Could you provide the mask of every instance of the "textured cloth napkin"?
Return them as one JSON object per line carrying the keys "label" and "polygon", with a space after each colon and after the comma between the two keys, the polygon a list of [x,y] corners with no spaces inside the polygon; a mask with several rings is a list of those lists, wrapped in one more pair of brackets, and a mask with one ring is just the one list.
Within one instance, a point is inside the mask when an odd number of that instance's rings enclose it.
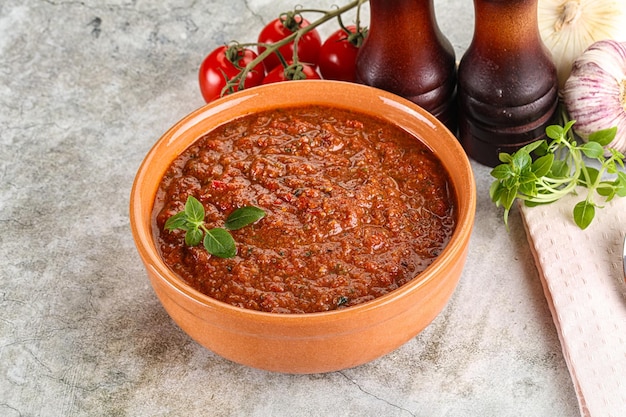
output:
{"label": "textured cloth napkin", "polygon": [[577,195],[569,195],[553,204],[530,208],[519,205],[528,237],[562,346],[563,352],[577,392],[581,414],[586,417],[626,417],[626,287],[622,262],[622,247],[626,230],[626,198],[616,198],[596,211],[596,218],[586,230],[581,230],[573,223],[572,210],[575,204],[586,196],[586,191],[582,191]]}

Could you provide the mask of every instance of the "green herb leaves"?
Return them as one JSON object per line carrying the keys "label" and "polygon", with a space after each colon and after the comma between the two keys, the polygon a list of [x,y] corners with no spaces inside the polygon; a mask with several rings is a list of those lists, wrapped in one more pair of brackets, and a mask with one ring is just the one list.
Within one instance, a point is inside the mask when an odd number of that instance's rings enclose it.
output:
{"label": "green herb leaves", "polygon": [[247,206],[237,209],[232,212],[230,216],[226,219],[225,226],[228,230],[237,230],[242,228],[257,221],[265,216],[265,212],[261,209],[253,206]]}
{"label": "green herb leaves", "polygon": [[202,242],[205,249],[212,255],[223,258],[228,258],[236,256],[236,244],[229,230],[238,230],[259,220],[265,216],[265,212],[261,209],[253,206],[242,207],[235,210],[229,215],[225,222],[224,228],[214,228],[208,229],[204,224],[205,210],[201,203],[194,196],[189,196],[185,204],[184,211],[179,212],[169,218],[166,222],[164,227],[168,230],[180,229],[185,231],[185,244],[189,246],[195,246]]}
{"label": "green herb leaves", "polygon": [[212,228],[214,229],[207,230],[203,240],[203,245],[207,251],[213,255],[223,258],[230,258],[235,256],[236,252],[236,244],[231,234],[226,230],[222,228]]}
{"label": "green herb leaves", "polygon": [[[622,197],[626,196],[626,174],[618,168],[624,168],[624,155],[615,149],[605,148],[615,137],[618,128],[612,128],[599,131],[589,136],[588,142],[578,145],[572,137],[571,128],[575,122],[570,121],[563,126],[555,125],[547,127],[546,134],[551,141],[540,140],[527,145],[512,154],[501,153],[499,157],[502,163],[494,168],[490,173],[495,179],[490,188],[491,199],[496,205],[504,207],[504,223],[508,225],[508,215],[515,200],[519,199],[529,206],[551,203],[574,191],[577,186],[584,186],[589,190],[586,198],[575,205],[573,212],[574,221],[582,229],[588,228],[595,216],[596,209],[601,207],[594,201],[595,193],[603,197],[607,202],[616,196]],[[613,174],[613,179],[604,178],[606,174]],[[587,166],[585,158],[592,161]]]}

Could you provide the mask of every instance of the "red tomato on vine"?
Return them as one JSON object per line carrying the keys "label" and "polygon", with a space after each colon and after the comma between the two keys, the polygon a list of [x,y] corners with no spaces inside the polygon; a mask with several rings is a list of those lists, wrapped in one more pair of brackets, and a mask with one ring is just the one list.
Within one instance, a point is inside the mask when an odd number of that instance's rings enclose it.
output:
{"label": "red tomato on vine", "polygon": [[[365,30],[357,32],[356,26],[350,25],[340,29],[331,34],[321,46],[318,62],[319,70],[323,78],[333,80],[337,80],[355,82],[355,74],[356,58],[361,44],[366,34]],[[350,32],[349,34],[346,29]]]}
{"label": "red tomato on vine", "polygon": [[[224,45],[217,48],[210,53],[203,61],[199,70],[199,83],[201,92],[204,99],[207,103],[218,98],[224,93],[229,93],[225,89],[228,80],[233,80],[247,64],[253,61],[258,56],[253,50],[235,45],[228,46]],[[250,71],[246,75],[244,83],[244,88],[249,88],[261,84],[265,75],[264,69],[262,64],[258,64]],[[238,80],[233,87],[231,92],[239,90]]]}
{"label": "red tomato on vine", "polygon": [[[296,32],[299,28],[309,26],[310,22],[305,19],[300,15],[294,12],[288,12],[275,19],[270,22],[263,28],[258,37],[258,53],[261,54],[266,48],[261,44],[272,44],[280,41]],[[279,48],[280,53],[286,62],[298,61],[316,67],[318,60],[319,51],[322,43],[320,35],[315,28],[301,36],[297,44],[297,57],[294,57],[294,43],[293,41]],[[280,57],[273,53],[263,60],[263,64],[268,73],[276,67],[281,65]]]}
{"label": "red tomato on vine", "polygon": [[305,64],[293,64],[285,68],[281,65],[274,68],[268,73],[263,81],[263,84],[267,84],[285,81],[296,80],[301,80],[305,79],[309,80],[314,79],[321,79],[321,77],[313,66]]}

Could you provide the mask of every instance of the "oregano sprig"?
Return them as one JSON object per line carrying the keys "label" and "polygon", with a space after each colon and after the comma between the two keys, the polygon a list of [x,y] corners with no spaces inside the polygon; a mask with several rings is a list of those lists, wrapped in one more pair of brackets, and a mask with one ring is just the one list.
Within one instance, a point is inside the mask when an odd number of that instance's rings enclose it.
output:
{"label": "oregano sprig", "polygon": [[[615,149],[606,147],[616,137],[617,127],[601,130],[590,135],[587,142],[578,145],[571,131],[575,121],[568,121],[564,126],[554,125],[546,127],[546,134],[550,141],[541,140],[530,143],[512,154],[502,153],[498,156],[502,163],[494,168],[490,173],[495,179],[490,188],[490,196],[495,205],[504,207],[504,221],[508,228],[508,215],[513,204],[516,199],[522,200],[528,206],[551,203],[570,193],[574,193],[577,186],[586,187],[588,191],[586,197],[575,205],[572,212],[575,223],[582,229],[588,228],[595,216],[597,208],[602,207],[596,200],[598,194],[608,202],[616,196],[622,197],[626,196],[626,174],[618,168],[624,168],[624,155]],[[587,164],[586,159],[594,162],[599,168]],[[607,178],[605,174],[613,174],[613,178]]]}
{"label": "oregano sprig", "polygon": [[205,211],[203,206],[199,200],[190,195],[187,199],[185,205],[184,210],[179,212],[168,218],[164,226],[166,230],[170,230],[180,229],[185,231],[185,244],[189,246],[195,246],[202,242],[204,247],[208,253],[221,258],[230,258],[236,256],[236,243],[229,230],[238,230],[259,220],[265,216],[265,211],[255,206],[247,206],[236,209],[228,216],[224,224],[224,228],[218,227],[209,229],[204,223]]}

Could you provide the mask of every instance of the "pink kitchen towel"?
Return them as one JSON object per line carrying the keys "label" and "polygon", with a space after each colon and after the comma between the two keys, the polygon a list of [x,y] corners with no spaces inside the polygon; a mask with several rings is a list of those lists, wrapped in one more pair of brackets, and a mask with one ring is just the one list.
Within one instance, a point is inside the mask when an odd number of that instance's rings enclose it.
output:
{"label": "pink kitchen towel", "polygon": [[596,218],[586,230],[581,230],[573,223],[572,210],[575,204],[586,196],[586,191],[582,190],[578,195],[569,195],[555,203],[531,208],[519,205],[529,241],[558,333],[565,358],[578,396],[581,414],[586,417],[626,417],[626,287],[622,262],[623,243],[626,232],[626,198],[616,198],[596,211]]}

